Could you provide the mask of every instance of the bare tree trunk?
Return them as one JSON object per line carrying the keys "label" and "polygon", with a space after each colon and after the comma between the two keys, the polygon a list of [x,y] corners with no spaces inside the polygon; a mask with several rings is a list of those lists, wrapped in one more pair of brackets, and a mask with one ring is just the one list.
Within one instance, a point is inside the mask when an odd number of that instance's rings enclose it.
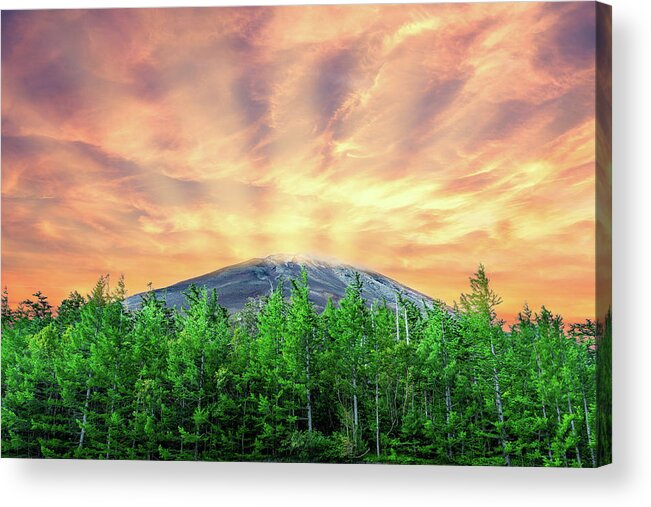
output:
{"label": "bare tree trunk", "polygon": [[407,367],[405,375],[405,391],[403,403],[402,408],[402,416],[404,419],[406,411],[408,399],[409,397],[409,367]]}
{"label": "bare tree trunk", "polygon": [[[532,338],[532,344],[534,349],[536,360],[538,376],[539,382],[542,383],[542,371],[539,354],[536,345],[535,341],[539,336],[539,332],[536,327],[536,338]],[[546,442],[549,460],[553,459],[552,458],[552,454],[550,442],[549,432],[547,429],[546,434]],[[546,421],[547,419],[547,414],[546,409],[545,398],[544,393],[541,393],[541,401],[543,416]]]}
{"label": "bare tree trunk", "polygon": [[91,390],[90,382],[93,374],[89,373],[88,376],[87,390],[86,391],[84,407],[82,419],[82,425],[78,445],[78,447],[80,450],[83,446],[86,430],[87,416],[89,407],[89,403]]}
{"label": "bare tree trunk", "polygon": [[[548,429],[546,432],[546,443],[548,452],[548,456],[551,461],[552,457],[552,454]],[[545,405],[544,400],[542,403],[542,407],[543,415],[544,419],[547,420],[546,406]]]}
{"label": "bare tree trunk", "polygon": [[[555,404],[557,415],[557,419],[559,427],[561,426],[561,418],[560,409],[558,404],[558,400],[555,396]],[[563,453],[564,465],[567,466],[567,455],[565,451]]]}
{"label": "bare tree trunk", "polygon": [[312,409],[310,379],[310,353],[309,344],[306,340],[306,366],[307,384],[306,388],[307,406],[308,428],[308,432],[311,433],[312,431]]}
{"label": "bare tree trunk", "polygon": [[[105,456],[106,459],[109,459],[110,455],[111,441],[111,423],[109,422],[107,434],[107,448]],[[111,414],[112,415],[114,410],[113,406],[113,402],[112,401]]]}
{"label": "bare tree trunk", "polygon": [[408,346],[410,342],[409,337],[409,327],[408,323],[407,312],[405,308],[404,314],[406,333],[406,342]]}
{"label": "bare tree trunk", "polygon": [[[80,450],[83,446],[86,430],[87,417],[89,405],[90,396],[91,392],[90,381],[92,378],[92,372],[89,372],[88,377],[87,389],[86,394],[83,414],[82,419],[82,426],[79,440],[78,447]],[[94,335],[93,342],[96,343],[100,325],[99,320],[97,322]]]}
{"label": "bare tree trunk", "polygon": [[395,295],[396,313],[396,341],[400,342],[399,317],[399,311],[398,296],[396,291]]}
{"label": "bare tree trunk", "polygon": [[424,397],[424,401],[425,419],[427,420],[429,419],[428,408],[427,392],[426,389],[423,392]]}
{"label": "bare tree trunk", "polygon": [[[447,439],[448,458],[452,459],[452,454],[451,443],[452,435],[450,431],[450,420],[452,404],[451,403],[451,392],[446,372],[445,379],[445,393],[446,415]],[[441,339],[443,346],[442,352],[444,367],[447,370],[448,362],[447,344],[445,338],[445,328],[444,321],[442,318],[441,323]]]}
{"label": "bare tree trunk", "polygon": [[[111,417],[114,413],[115,399],[115,395],[117,378],[117,374],[118,362],[116,357],[114,364],[114,376],[112,388],[111,405],[110,411]],[[111,423],[109,422],[107,434],[107,444],[106,459],[109,459],[110,455],[111,441]]]}
{"label": "bare tree trunk", "polygon": [[376,332],[374,318],[373,316],[374,312],[373,303],[371,306],[371,323],[373,334],[375,339],[374,343],[375,353],[375,367],[376,371],[375,380],[375,400],[376,440],[376,455],[380,457],[380,447],[379,438],[380,434],[379,421],[379,344]]}
{"label": "bare tree trunk", "polygon": [[451,443],[452,435],[450,431],[450,426],[451,404],[451,394],[449,385],[446,380],[445,392],[446,414],[447,438],[448,458],[452,459],[452,454]]}
{"label": "bare tree trunk", "polygon": [[[139,392],[136,401],[136,409],[134,413],[134,428],[137,421],[137,417],[139,413],[139,409],[140,401],[141,394]],[[132,449],[136,448],[135,447],[136,441],[135,431],[134,430],[134,435],[132,441]]]}
{"label": "bare tree trunk", "polygon": [[[183,397],[181,400],[181,413],[184,414],[185,403],[185,399]],[[181,438],[180,452],[182,455],[184,448],[184,440],[185,439]],[[183,427],[185,419],[183,415],[182,416],[181,426]],[[139,397],[138,396],[137,407],[139,402]],[[135,445],[135,439],[134,437],[133,445]],[[136,416],[137,414],[137,409],[136,411]]]}
{"label": "bare tree trunk", "polygon": [[353,368],[353,376],[352,380],[353,394],[353,435],[355,443],[357,442],[358,416],[358,410],[357,387],[356,370],[357,369]]}
{"label": "bare tree trunk", "polygon": [[588,446],[590,450],[591,456],[591,460],[593,467],[596,467],[596,460],[593,447],[591,443],[591,433],[592,435],[591,428],[589,422],[588,409],[584,386],[582,384],[582,390],[584,410],[586,429],[588,440]]}
{"label": "bare tree trunk", "polygon": [[[573,416],[573,410],[571,402],[570,394],[569,389],[567,393],[568,408],[570,416]],[[580,451],[577,443],[575,446],[575,450],[577,457],[577,461],[580,468],[582,466],[581,457]],[[570,420],[571,424],[572,432],[576,437],[576,430],[574,421],[573,417]]]}
{"label": "bare tree trunk", "polygon": [[375,386],[375,399],[376,433],[376,454],[379,458],[380,454],[380,443],[379,438],[380,438],[379,415],[379,382],[378,373],[376,369]]}
{"label": "bare tree trunk", "polygon": [[[504,431],[504,420],[501,393],[498,373],[496,367],[493,367],[493,376],[497,410],[498,414],[498,421],[500,425],[500,439],[502,447],[506,466],[510,466],[510,456],[506,450],[506,443]],[[492,355],[496,360],[496,355],[492,337],[490,342]]]}

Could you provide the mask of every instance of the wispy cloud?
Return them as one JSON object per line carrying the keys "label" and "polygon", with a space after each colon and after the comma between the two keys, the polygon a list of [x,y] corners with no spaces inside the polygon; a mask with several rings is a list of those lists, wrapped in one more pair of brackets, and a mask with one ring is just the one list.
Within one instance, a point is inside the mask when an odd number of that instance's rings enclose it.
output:
{"label": "wispy cloud", "polygon": [[101,272],[124,273],[133,292],[145,289],[148,280],[160,287],[243,259],[279,251],[313,252],[372,267],[436,297],[455,300],[478,262],[485,263],[505,301],[503,314],[512,317],[526,300],[533,306],[545,303],[575,320],[594,314],[595,119],[594,114],[594,3],[549,3],[327,6],[260,8],[86,10],[3,12],[2,42],[2,219],[3,280],[14,302],[41,288],[56,302],[72,289],[87,290]]}

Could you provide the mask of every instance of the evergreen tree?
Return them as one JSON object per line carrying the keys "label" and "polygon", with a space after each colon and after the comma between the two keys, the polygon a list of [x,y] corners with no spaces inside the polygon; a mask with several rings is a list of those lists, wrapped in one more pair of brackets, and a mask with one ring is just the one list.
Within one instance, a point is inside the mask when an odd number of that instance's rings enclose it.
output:
{"label": "evergreen tree", "polygon": [[360,413],[361,405],[360,399],[364,396],[365,376],[364,370],[368,341],[368,333],[367,310],[362,295],[362,284],[360,276],[357,272],[353,281],[346,290],[345,296],[341,301],[337,310],[334,325],[334,349],[337,356],[337,365],[335,383],[339,402],[340,414],[340,421],[344,429],[347,442],[347,453],[350,458],[355,458],[363,445],[362,427],[360,422],[364,415]]}
{"label": "evergreen tree", "polygon": [[126,289],[122,278],[111,291],[108,277],[101,277],[87,297],[73,292],[54,311],[40,291],[12,310],[5,289],[2,302],[2,449],[5,456],[116,459],[320,461],[586,467],[599,465],[611,451],[603,443],[609,424],[596,388],[607,379],[607,358],[598,363],[598,347],[609,347],[610,320],[598,325],[591,321],[569,325],[543,306],[538,314],[525,306],[509,329],[496,313],[501,300],[492,289],[482,264],[470,280],[470,289],[453,309],[438,300],[430,306],[415,304],[398,293],[388,301],[364,301],[360,275],[354,277],[337,305],[330,298],[320,314],[312,304],[306,269],[291,284],[287,300],[282,281],[269,295],[249,301],[243,310],[232,316],[218,303],[217,292],[190,286],[183,309],[170,308],[152,292],[145,295],[138,310],[124,309]]}

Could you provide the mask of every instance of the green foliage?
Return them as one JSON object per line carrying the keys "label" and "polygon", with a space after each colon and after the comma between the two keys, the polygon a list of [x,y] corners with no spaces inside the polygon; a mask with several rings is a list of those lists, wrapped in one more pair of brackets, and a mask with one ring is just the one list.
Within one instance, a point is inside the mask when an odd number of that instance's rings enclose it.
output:
{"label": "green foliage", "polygon": [[419,307],[396,293],[394,301],[364,302],[360,277],[353,279],[338,305],[331,300],[319,315],[311,302],[307,271],[289,282],[289,299],[281,282],[269,295],[249,302],[241,312],[231,316],[218,302],[218,294],[192,285],[186,292],[187,306],[179,310],[170,309],[152,292],[145,295],[139,310],[124,310],[125,281],[121,280],[111,292],[108,277],[102,277],[87,297],[74,292],[54,311],[40,292],[11,310],[5,289],[2,300],[2,454],[15,457],[177,460],[257,460],[312,462],[361,462],[586,467],[609,461],[609,409],[596,393],[610,382],[609,355],[598,361],[597,346],[610,351],[610,319],[597,325],[590,321],[569,326],[544,307],[537,314],[525,307],[509,330],[496,314],[501,300],[493,291],[482,265],[470,280],[470,289],[453,309],[440,302]]}

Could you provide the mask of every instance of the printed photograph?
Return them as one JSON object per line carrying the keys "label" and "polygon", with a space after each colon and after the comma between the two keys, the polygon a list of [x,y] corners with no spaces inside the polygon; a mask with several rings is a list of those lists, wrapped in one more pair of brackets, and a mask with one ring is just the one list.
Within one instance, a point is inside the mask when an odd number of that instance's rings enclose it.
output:
{"label": "printed photograph", "polygon": [[496,2],[314,6],[26,10],[2,11],[2,224],[1,458],[293,462],[594,468],[611,462],[611,7],[594,2]]}

